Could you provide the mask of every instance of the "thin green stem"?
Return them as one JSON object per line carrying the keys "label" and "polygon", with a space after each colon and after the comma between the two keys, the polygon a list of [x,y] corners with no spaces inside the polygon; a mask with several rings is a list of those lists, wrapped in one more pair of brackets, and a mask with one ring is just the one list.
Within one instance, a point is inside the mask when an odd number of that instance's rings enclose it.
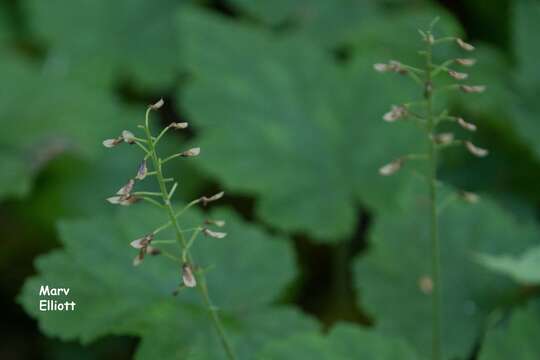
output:
{"label": "thin green stem", "polygon": [[[189,251],[187,242],[183,235],[183,232],[177,220],[178,214],[176,214],[170,200],[168,191],[162,169],[162,162],[157,153],[155,140],[152,136],[149,125],[149,114],[152,109],[148,108],[145,117],[145,126],[144,128],[147,138],[150,156],[156,175],[163,201],[163,203],[168,215],[170,224],[174,227],[176,238],[181,247],[184,251]],[[197,281],[199,285],[197,286],[209,313],[209,317],[213,322],[227,357],[231,360],[236,360],[233,350],[227,339],[224,329],[219,316],[215,308],[212,304],[208,292],[205,276],[201,273],[196,275]],[[187,252],[187,260],[192,263],[191,255]],[[189,205],[180,212],[182,212],[190,205]]]}
{"label": "thin green stem", "polygon": [[[437,196],[437,147],[433,140],[429,140],[429,160],[430,164],[429,177],[429,188],[430,206],[431,228],[432,260],[432,279],[433,283],[432,304],[432,360],[441,360],[441,340],[440,331],[441,327],[440,320],[441,305],[440,292],[441,287],[440,278],[440,248],[438,236]],[[436,124],[433,111],[433,91],[432,72],[429,70],[433,67],[432,60],[432,44],[427,40],[426,57],[426,75],[425,92],[428,127],[427,127],[429,138],[432,139],[435,134],[435,126]]]}

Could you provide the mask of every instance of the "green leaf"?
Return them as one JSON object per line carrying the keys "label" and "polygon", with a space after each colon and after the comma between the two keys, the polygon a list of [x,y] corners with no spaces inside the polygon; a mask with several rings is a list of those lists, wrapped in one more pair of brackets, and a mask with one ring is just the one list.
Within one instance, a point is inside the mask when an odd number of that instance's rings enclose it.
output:
{"label": "green leaf", "polygon": [[483,254],[479,255],[478,258],[479,262],[490,270],[509,276],[519,283],[526,284],[540,284],[540,245],[529,249],[520,256],[510,256],[506,255],[494,256]]}
{"label": "green leaf", "polygon": [[270,25],[279,25],[287,22],[293,32],[310,38],[326,46],[333,46],[340,45],[351,40],[358,32],[367,19],[375,15],[378,11],[379,5],[372,1],[340,0],[331,1],[321,0],[281,0],[272,2],[243,0],[229,0],[233,5],[251,15],[260,19]]}
{"label": "green leaf", "polygon": [[124,0],[111,2],[104,0],[88,0],[75,2],[60,0],[44,2],[37,0],[26,0],[24,3],[29,19],[31,30],[40,41],[50,47],[49,58],[50,65],[72,78],[78,78],[94,84],[115,86],[119,80],[134,80],[136,84],[153,89],[174,84],[180,57],[178,53],[174,28],[174,14],[182,2],[175,0],[161,0],[148,2],[144,0]]}
{"label": "green leaf", "polygon": [[486,336],[479,356],[479,360],[502,360],[506,359],[525,360],[535,360],[540,358],[540,344],[538,340],[540,337],[540,311],[538,311],[538,306],[529,305],[527,309],[518,309],[513,313],[509,322],[506,326],[500,326],[489,331]]}
{"label": "green leaf", "polygon": [[[175,298],[171,293],[181,281],[179,264],[162,257],[148,257],[139,268],[130,265],[137,252],[129,246],[130,241],[143,235],[165,222],[165,214],[144,205],[121,210],[116,215],[61,223],[60,233],[64,249],[39,257],[36,263],[38,275],[27,280],[19,297],[20,302],[28,313],[38,319],[40,327],[46,334],[66,340],[79,339],[85,343],[109,334],[127,334],[143,336],[142,358],[151,358],[152,351],[170,352],[161,358],[174,358],[176,351],[196,351],[197,338],[208,346],[202,347],[203,354],[220,347],[196,289],[181,290]],[[207,277],[211,297],[220,310],[225,324],[239,350],[259,346],[262,340],[256,335],[248,336],[255,323],[267,321],[267,332],[279,335],[280,315],[300,330],[316,328],[315,323],[289,310],[265,310],[282,292],[295,275],[295,268],[292,248],[284,239],[271,236],[241,221],[230,211],[221,210],[210,213],[211,218],[226,220],[228,236],[223,239],[201,238],[194,244],[194,254],[197,264],[205,268],[215,266],[214,270],[209,269]],[[78,304],[74,312],[39,312],[39,290],[42,285],[71,288],[69,297],[57,297],[58,301],[73,300]],[[186,218],[181,218],[183,227],[188,228],[202,221],[200,214],[192,213]],[[163,349],[151,349],[151,345],[157,338],[163,343]],[[162,243],[161,248],[174,252],[174,246]],[[172,232],[168,230],[159,234],[166,238],[172,238]]]}
{"label": "green leaf", "polygon": [[81,157],[95,161],[107,152],[100,143],[106,138],[117,137],[126,124],[136,124],[136,118],[131,109],[121,105],[118,99],[106,92],[97,91],[67,79],[54,72],[49,72],[46,67],[41,67],[17,57],[3,56],[0,60],[0,75],[6,85],[3,89],[0,104],[0,125],[2,129],[0,136],[0,157],[6,162],[6,167],[0,176],[0,196],[23,196],[29,191],[32,178],[39,170],[53,158],[64,152],[71,152]]}
{"label": "green leaf", "polygon": [[[473,260],[476,253],[503,254],[518,254],[537,242],[540,229],[530,221],[519,222],[488,199],[483,199],[479,204],[467,204],[457,200],[449,204],[439,217],[439,231],[441,251],[442,290],[442,336],[444,359],[468,358],[481,331],[488,315],[505,297],[514,295],[518,288],[509,281],[502,280]],[[411,191],[416,200],[412,206],[404,207],[400,213],[383,215],[378,218],[371,231],[369,252],[356,260],[354,270],[360,302],[374,317],[377,327],[381,332],[406,338],[422,354],[428,357],[431,347],[432,301],[429,288],[429,277],[431,273],[431,248],[428,197],[421,192]],[[440,198],[443,203],[447,196],[456,196],[450,191],[444,191]]]}
{"label": "green leaf", "polygon": [[[305,231],[319,239],[334,240],[350,234],[355,224],[355,206],[358,201],[376,210],[393,207],[400,189],[407,180],[400,176],[381,179],[377,168],[399,156],[423,148],[422,135],[412,124],[387,124],[381,118],[390,106],[411,99],[417,91],[409,80],[374,73],[372,65],[379,57],[373,54],[360,57],[346,67],[340,66],[326,53],[302,40],[282,40],[262,31],[198,11],[183,11],[179,18],[186,62],[193,72],[194,79],[179,99],[201,134],[196,142],[208,151],[199,163],[204,171],[217,178],[232,190],[258,196],[257,214],[276,227],[292,231]],[[412,144],[410,139],[420,139]]]}
{"label": "green leaf", "polygon": [[349,359],[353,358],[364,359],[391,360],[391,359],[418,360],[417,354],[402,340],[380,335],[374,331],[370,331],[351,324],[337,324],[326,337],[313,332],[300,334],[269,343],[256,359],[270,359],[274,360],[287,359],[307,360],[342,359]]}

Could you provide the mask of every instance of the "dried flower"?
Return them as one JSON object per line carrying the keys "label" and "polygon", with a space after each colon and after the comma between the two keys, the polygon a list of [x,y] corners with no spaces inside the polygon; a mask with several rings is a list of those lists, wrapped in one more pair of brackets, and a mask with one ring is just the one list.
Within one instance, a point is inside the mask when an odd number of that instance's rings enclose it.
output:
{"label": "dried flower", "polygon": [[457,58],[456,61],[459,65],[470,67],[475,65],[476,63],[476,59],[468,58]]}
{"label": "dried flower", "polygon": [[454,71],[453,70],[449,70],[448,73],[450,76],[457,80],[463,80],[467,78],[468,76],[468,74]]}
{"label": "dried flower", "polygon": [[182,267],[182,278],[183,282],[186,287],[192,288],[196,287],[197,283],[191,267],[188,263],[184,263]]}
{"label": "dried flower", "polygon": [[123,130],[121,138],[127,143],[132,144],[135,142],[135,137],[133,133],[127,130]]}
{"label": "dried flower", "polygon": [[105,147],[110,148],[114,147],[121,143],[123,140],[123,138],[121,137],[114,139],[107,139],[102,142],[102,143]]}
{"label": "dried flower", "polygon": [[382,166],[379,170],[380,175],[387,176],[393,175],[395,173],[400,170],[405,160],[403,158],[399,158],[386,165]]}
{"label": "dried flower", "polygon": [[169,126],[170,128],[179,129],[184,129],[188,127],[188,123],[186,122],[179,122],[181,123],[172,122]]}
{"label": "dried flower", "polygon": [[146,160],[143,160],[139,166],[138,169],[137,173],[135,178],[138,180],[142,180],[146,177],[148,172]]}
{"label": "dried flower", "polygon": [[206,221],[205,219],[205,224],[210,225],[214,225],[218,227],[222,227],[225,226],[225,221],[221,220],[213,220],[207,219]]}
{"label": "dried flower", "polygon": [[148,234],[143,237],[135,240],[129,244],[136,249],[139,249],[139,252],[133,261],[133,266],[137,266],[143,261],[146,254],[151,255],[156,255],[160,253],[160,250],[149,245],[154,240],[154,234]]}
{"label": "dried flower", "polygon": [[463,128],[469,131],[473,131],[472,132],[476,131],[477,128],[476,125],[465,121],[463,118],[459,117],[457,120],[457,123]]}
{"label": "dried flower", "polygon": [[401,74],[405,74],[408,72],[407,71],[400,62],[394,60],[390,60],[388,64],[381,63],[377,63],[373,66],[376,71],[381,72],[396,72]]}
{"label": "dried flower", "polygon": [[126,185],[125,185],[117,191],[117,195],[129,195],[133,189],[135,181],[132,179],[130,179]]}
{"label": "dried flower", "polygon": [[469,152],[474,155],[478,157],[484,157],[488,155],[488,150],[478,147],[473,144],[469,141],[465,141],[465,145]]}
{"label": "dried flower", "polygon": [[473,51],[476,49],[472,45],[463,41],[462,39],[458,38],[457,37],[456,41],[459,46],[463,49],[467,51]]}
{"label": "dried flower", "polygon": [[135,196],[131,195],[127,194],[129,195],[125,195],[115,196],[107,198],[107,201],[112,204],[118,204],[123,206],[127,206],[131,205],[136,202],[139,201],[139,198]]}
{"label": "dried flower", "polygon": [[461,191],[459,194],[465,202],[467,202],[473,204],[478,203],[478,202],[480,198],[477,194],[470,192],[465,191]]}
{"label": "dried flower", "polygon": [[433,138],[433,140],[436,144],[445,146],[451,144],[454,140],[454,134],[452,133],[442,133],[435,135]]}
{"label": "dried flower", "polygon": [[468,93],[481,93],[485,91],[486,90],[486,86],[480,85],[475,86],[465,85],[461,85],[460,88],[463,92]]}
{"label": "dried flower", "polygon": [[211,230],[207,228],[204,228],[203,231],[204,234],[210,237],[220,239],[224,238],[227,234],[223,232],[216,232]]}
{"label": "dried flower", "polygon": [[215,201],[216,201],[222,198],[224,194],[224,192],[220,192],[218,193],[213,195],[209,197],[202,196],[199,200],[203,203],[203,206],[205,206],[209,203]]}
{"label": "dried flower", "polygon": [[397,120],[406,116],[407,114],[407,109],[403,106],[392,106],[392,109],[383,116],[383,119],[388,122],[393,122]]}
{"label": "dried flower", "polygon": [[161,108],[164,104],[164,100],[162,99],[161,99],[155,103],[150,105],[149,108],[153,110],[156,110]]}
{"label": "dried flower", "polygon": [[194,148],[192,148],[181,153],[180,154],[181,157],[191,157],[198,156],[200,153],[200,148],[198,147]]}

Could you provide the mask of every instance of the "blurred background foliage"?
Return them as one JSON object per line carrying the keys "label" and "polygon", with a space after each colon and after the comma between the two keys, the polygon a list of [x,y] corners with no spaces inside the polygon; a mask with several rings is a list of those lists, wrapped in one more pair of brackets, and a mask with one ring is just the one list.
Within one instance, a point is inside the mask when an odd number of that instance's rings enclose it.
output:
{"label": "blurred background foliage", "polygon": [[[407,79],[374,74],[372,63],[395,59],[415,65],[420,41],[418,30],[440,15],[437,34],[463,36],[477,46],[478,65],[471,70],[471,82],[489,85],[487,94],[443,97],[440,104],[480,126],[474,142],[490,149],[490,157],[477,161],[460,148],[446,151],[440,171],[449,197],[458,189],[481,193],[482,202],[473,206],[456,200],[442,213],[444,350],[446,359],[540,359],[539,245],[538,210],[540,199],[540,67],[540,2],[533,0],[406,1],[402,0],[182,0],[79,0],[1,0],[0,5],[0,234],[0,300],[4,313],[0,359],[166,359],[220,359],[221,354],[198,302],[187,293],[173,299],[169,294],[178,281],[178,270],[154,260],[134,271],[128,242],[162,221],[147,207],[117,210],[103,201],[134,173],[140,157],[133,148],[121,147],[108,152],[100,142],[140,123],[146,105],[164,96],[167,104],[154,122],[189,121],[191,129],[168,137],[161,151],[170,152],[196,145],[203,149],[198,160],[176,163],[167,170],[180,178],[182,202],[223,188],[228,196],[215,212],[228,221],[230,235],[221,243],[199,243],[200,258],[217,268],[209,274],[211,291],[222,310],[233,342],[242,358],[285,359],[348,359],[352,356],[379,359],[428,359],[430,344],[430,300],[418,283],[430,272],[423,181],[407,172],[382,180],[376,170],[390,159],[423,148],[418,132],[406,123],[389,126],[380,119],[390,106],[421,95]],[[36,288],[45,283],[71,287],[80,305],[76,313],[38,313]],[[435,54],[437,60],[459,56],[459,50],[450,46]]]}

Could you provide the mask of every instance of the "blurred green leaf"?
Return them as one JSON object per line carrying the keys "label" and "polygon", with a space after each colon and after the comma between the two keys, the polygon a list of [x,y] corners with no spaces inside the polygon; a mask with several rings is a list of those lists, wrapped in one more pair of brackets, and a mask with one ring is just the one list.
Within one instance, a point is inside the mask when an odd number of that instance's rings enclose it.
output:
{"label": "blurred green leaf", "polygon": [[[137,251],[129,247],[129,242],[154,229],[165,221],[165,215],[145,206],[121,210],[113,217],[101,217],[61,223],[60,234],[65,248],[40,257],[36,263],[39,274],[29,279],[23,287],[19,300],[27,312],[38,319],[41,328],[46,334],[66,340],[79,339],[86,343],[108,334],[150,335],[154,343],[157,337],[165,345],[160,351],[180,351],[184,346],[187,352],[200,341],[208,345],[201,348],[206,352],[220,349],[205,311],[194,291],[182,290],[176,298],[171,293],[181,281],[179,264],[157,257],[148,258],[136,269],[130,264]],[[256,322],[267,320],[267,332],[282,333],[275,330],[279,322],[270,315],[265,319],[265,309],[282,291],[295,275],[294,259],[291,247],[284,239],[272,237],[241,221],[231,211],[213,211],[211,217],[226,220],[228,235],[225,239],[202,238],[195,244],[194,255],[201,267],[216,266],[208,275],[208,285],[215,304],[221,308],[225,325],[231,332],[240,349],[244,346],[259,346],[262,340],[255,335],[248,336]],[[39,290],[41,285],[71,288],[70,296],[55,298],[60,301],[73,300],[78,304],[74,312],[39,312]],[[275,312],[278,316],[286,317],[290,323],[302,330],[316,328],[315,323],[287,310]],[[201,215],[192,215],[181,220],[185,228],[202,221]],[[157,350],[143,346],[144,354]],[[159,358],[175,358],[171,353]],[[161,236],[173,236],[169,230]],[[172,245],[162,244],[164,249]]]}
{"label": "blurred green leaf", "polygon": [[133,0],[110,1],[102,0],[67,1],[59,0],[44,2],[37,0],[25,0],[24,4],[29,20],[31,31],[45,46],[50,46],[47,62],[59,72],[71,78],[76,78],[94,84],[115,86],[120,80],[134,80],[137,85],[152,89],[174,84],[179,65],[179,57],[174,24],[174,14],[182,2],[178,0],[161,0],[157,1]]}
{"label": "blurred green leaf", "polygon": [[[219,179],[232,190],[259,196],[258,215],[273,225],[287,230],[307,232],[321,239],[336,239],[350,234],[355,224],[355,204],[358,200],[372,208],[392,208],[404,180],[399,176],[381,179],[377,169],[392,159],[424,146],[419,131],[409,124],[387,124],[380,118],[391,106],[410,99],[417,91],[408,80],[376,74],[371,67],[378,56],[362,56],[346,67],[339,66],[325,52],[303,40],[281,40],[254,28],[233,23],[218,17],[193,10],[182,12],[179,18],[186,62],[192,70],[194,79],[179,98],[200,133],[197,143],[207,150],[200,164],[205,171]],[[410,139],[420,139],[412,144]]]}
{"label": "blurred green leaf", "polygon": [[[503,254],[518,254],[537,242],[540,233],[538,227],[530,221],[519,222],[488,199],[474,205],[456,201],[449,204],[440,216],[440,235],[442,263],[442,332],[444,359],[454,358],[465,359],[470,355],[488,314],[508,296],[513,295],[518,288],[509,281],[502,280],[474,261],[474,253]],[[418,195],[413,207],[405,207],[400,214],[387,214],[378,218],[370,235],[370,247],[367,255],[359,257],[354,266],[355,278],[361,304],[374,316],[378,329],[384,333],[402,336],[415,346],[418,352],[427,356],[431,347],[432,300],[430,293],[431,256],[430,229],[428,221],[429,202],[427,196],[420,192],[411,191],[411,196]],[[440,198],[443,204],[447,196],[457,196],[450,191],[445,191],[445,196]]]}
{"label": "blurred green leaf", "polygon": [[315,333],[303,333],[276,341],[268,344],[257,358],[263,360],[269,359],[273,360],[290,359],[300,360],[349,359],[353,358],[364,359],[391,360],[395,359],[410,360],[418,360],[419,358],[415,353],[404,341],[384,336],[351,324],[337,324],[326,337]]}
{"label": "blurred green leaf", "polygon": [[482,254],[478,255],[478,261],[490,270],[509,276],[519,283],[526,284],[540,284],[540,245],[529,249],[519,256],[512,256],[504,255],[494,256]]}
{"label": "blurred green leaf", "polygon": [[479,355],[479,360],[503,360],[507,359],[522,360],[535,360],[540,358],[540,344],[538,340],[540,337],[540,313],[537,306],[529,305],[528,309],[518,309],[513,313],[509,323],[505,326],[498,327],[489,331],[486,336]]}

